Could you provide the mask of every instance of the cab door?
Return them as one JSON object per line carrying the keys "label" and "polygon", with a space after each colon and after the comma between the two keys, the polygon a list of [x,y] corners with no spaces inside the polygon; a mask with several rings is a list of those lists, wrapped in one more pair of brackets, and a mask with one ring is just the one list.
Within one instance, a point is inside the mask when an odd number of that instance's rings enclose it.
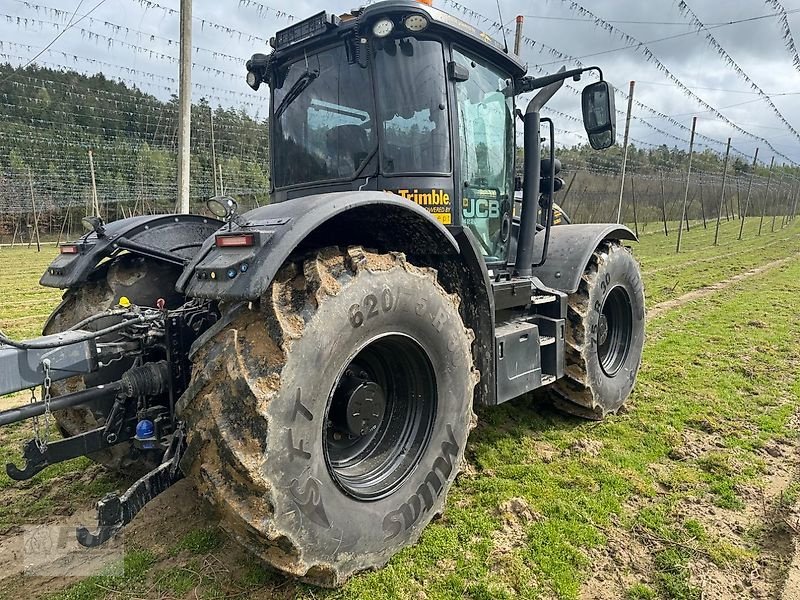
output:
{"label": "cab door", "polygon": [[491,64],[455,47],[452,53],[453,60],[469,74],[466,80],[455,82],[460,173],[461,223],[468,227],[478,240],[487,263],[506,263],[512,216],[515,138],[514,105],[513,95],[505,93],[511,84],[509,75]]}

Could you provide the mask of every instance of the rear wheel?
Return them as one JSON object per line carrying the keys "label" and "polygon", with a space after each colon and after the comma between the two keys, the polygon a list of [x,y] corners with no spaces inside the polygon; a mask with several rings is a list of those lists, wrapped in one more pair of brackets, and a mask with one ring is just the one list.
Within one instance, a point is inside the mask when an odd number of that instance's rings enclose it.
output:
{"label": "rear wheel", "polygon": [[644,339],[645,314],[643,285],[638,264],[629,251],[617,243],[604,241],[593,254],[581,279],[578,290],[569,296],[566,334],[567,350],[565,376],[551,386],[551,397],[558,408],[581,417],[598,420],[619,410],[632,391],[640,365]]}
{"label": "rear wheel", "polygon": [[[142,306],[155,306],[157,299],[164,298],[169,309],[182,305],[182,296],[173,291],[181,270],[175,266],[152,259],[131,254],[125,254],[98,267],[86,282],[66,291],[60,304],[49,317],[43,329],[43,334],[47,335],[63,331],[86,318],[114,307],[124,295],[134,304]],[[123,442],[110,448],[91,454],[90,458],[113,470],[137,473],[148,470],[157,464],[141,453],[129,442]],[[90,403],[56,412],[52,415],[62,434],[66,436],[76,435],[103,426],[104,419],[97,403]],[[95,373],[75,377],[52,384],[52,395],[56,396],[115,381],[133,365],[133,358],[123,358]],[[92,323],[86,327],[93,330],[112,324],[115,319],[108,317]]]}
{"label": "rear wheel", "polygon": [[443,509],[445,496],[458,471],[473,418],[472,397],[478,375],[472,365],[472,335],[459,316],[458,301],[437,283],[434,270],[413,267],[400,253],[376,254],[353,246],[345,252],[330,247],[302,262],[286,264],[259,303],[231,308],[195,354],[193,380],[177,407],[188,424],[189,442],[183,465],[200,491],[217,509],[223,525],[233,536],[275,568],[319,585],[336,586],[357,571],[382,566],[399,549],[414,543],[431,518]]}

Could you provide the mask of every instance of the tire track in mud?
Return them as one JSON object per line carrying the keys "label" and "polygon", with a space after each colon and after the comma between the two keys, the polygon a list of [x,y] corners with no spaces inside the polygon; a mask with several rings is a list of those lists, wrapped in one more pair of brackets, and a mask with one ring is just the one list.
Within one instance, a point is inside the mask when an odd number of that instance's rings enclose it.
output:
{"label": "tire track in mud", "polygon": [[658,303],[647,311],[647,321],[657,318],[670,311],[681,307],[689,302],[709,296],[727,288],[751,277],[756,276],[781,266],[793,260],[800,258],[800,253],[794,254],[762,265],[724,280],[693,290],[676,298]]}

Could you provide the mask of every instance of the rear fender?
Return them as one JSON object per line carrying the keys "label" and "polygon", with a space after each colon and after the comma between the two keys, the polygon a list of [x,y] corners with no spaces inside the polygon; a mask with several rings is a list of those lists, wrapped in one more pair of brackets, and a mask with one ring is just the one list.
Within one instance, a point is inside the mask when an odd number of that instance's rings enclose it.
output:
{"label": "rear fender", "polygon": [[40,284],[47,287],[64,288],[74,287],[88,280],[95,267],[104,259],[123,251],[146,256],[183,267],[190,261],[208,238],[224,224],[220,220],[196,215],[182,215],[153,215],[134,217],[111,222],[105,225],[104,234],[100,236],[93,232],[84,236],[75,243],[80,251],[76,254],[60,254],[49,266],[40,280]]}
{"label": "rear fender", "polygon": [[373,249],[385,251],[393,250],[405,252],[412,260],[414,256],[458,256],[459,246],[447,229],[421,207],[396,195],[377,191],[350,191],[305,196],[257,208],[244,214],[230,227],[231,231],[253,233],[255,238],[254,246],[239,248],[217,248],[213,237],[206,241],[201,250],[179,279],[177,288],[188,296],[227,301],[258,299],[264,294],[280,268],[291,255],[327,246],[361,245]]}

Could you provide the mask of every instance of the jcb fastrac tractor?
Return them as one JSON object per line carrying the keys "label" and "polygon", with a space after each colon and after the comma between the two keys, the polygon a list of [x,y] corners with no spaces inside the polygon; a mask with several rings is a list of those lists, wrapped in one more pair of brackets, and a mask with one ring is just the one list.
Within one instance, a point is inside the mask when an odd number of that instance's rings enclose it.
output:
{"label": "jcb fastrac tractor", "polygon": [[[78,528],[83,545],[100,545],[132,519],[143,505],[185,474],[214,507],[231,535],[276,569],[320,585],[337,586],[356,571],[383,566],[399,549],[414,543],[430,520],[444,509],[445,497],[459,470],[477,406],[494,406],[542,388],[561,409],[595,420],[617,411],[633,390],[644,339],[644,300],[639,268],[624,242],[636,236],[617,224],[552,225],[553,192],[559,187],[552,122],[539,113],[566,78],[580,78],[583,68],[537,78],[526,75],[526,65],[484,33],[424,3],[390,0],[338,17],[322,12],[276,33],[270,55],[255,54],[247,64],[247,82],[253,89],[268,85],[271,110],[271,204],[238,215],[232,198],[212,198],[208,206],[221,220],[194,215],[141,216],[108,223],[89,217],[89,233],[64,246],[40,282],[67,290],[38,339],[20,342],[0,337],[0,394],[41,386],[43,399],[0,413],[0,425],[37,417],[36,436],[25,445],[23,466],[7,465],[11,478],[24,480],[55,463],[86,454],[108,467],[142,475],[123,495],[109,494],[98,502],[98,529]],[[581,95],[589,143],[599,150],[615,143],[613,89],[599,76]],[[516,133],[524,136],[523,178],[515,178]],[[64,439],[47,439],[47,422],[53,418]],[[543,122],[550,154],[541,158]],[[521,186],[522,205],[514,211],[514,194]],[[520,111],[521,96],[536,91]]]}

